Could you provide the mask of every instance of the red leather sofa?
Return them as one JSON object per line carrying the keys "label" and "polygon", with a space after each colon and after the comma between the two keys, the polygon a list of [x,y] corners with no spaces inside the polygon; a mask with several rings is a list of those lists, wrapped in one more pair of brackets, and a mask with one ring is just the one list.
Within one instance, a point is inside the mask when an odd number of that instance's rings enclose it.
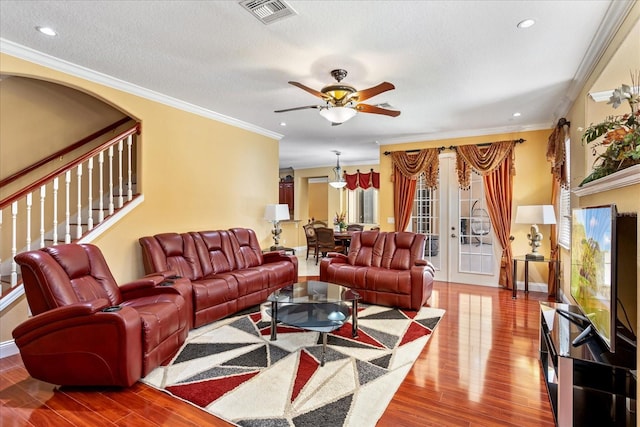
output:
{"label": "red leather sofa", "polygon": [[389,232],[363,231],[352,234],[348,255],[337,253],[330,253],[320,262],[320,280],[349,287],[359,292],[364,301],[372,304],[417,310],[425,304],[432,294],[434,269],[432,265],[424,259],[425,235],[408,232]]}
{"label": "red leather sofa", "polygon": [[155,273],[174,274],[191,280],[193,296],[194,327],[198,327],[265,301],[268,295],[277,289],[295,283],[298,277],[298,267],[297,258],[280,251],[263,253],[253,229],[235,228],[228,230],[206,231],[182,233],[165,233],[139,238],[146,273]]}
{"label": "red leather sofa", "polygon": [[33,316],[14,329],[13,336],[27,371],[34,378],[55,384],[78,386],[88,385],[129,386],[161,364],[170,360],[185,341],[191,324],[191,301],[185,301],[181,294],[190,295],[190,286],[187,280],[168,281],[163,275],[152,275],[121,286],[117,285],[99,249],[91,244],[64,244],[18,254],[15,259],[20,266],[26,296]]}

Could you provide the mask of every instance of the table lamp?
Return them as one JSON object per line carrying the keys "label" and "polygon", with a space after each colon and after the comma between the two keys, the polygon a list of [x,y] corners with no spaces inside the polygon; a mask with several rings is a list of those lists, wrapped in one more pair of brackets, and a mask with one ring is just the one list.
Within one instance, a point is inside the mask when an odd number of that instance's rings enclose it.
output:
{"label": "table lamp", "polygon": [[531,248],[531,252],[524,257],[529,260],[543,260],[545,255],[538,253],[538,248],[541,245],[542,235],[539,231],[538,224],[556,224],[554,209],[552,205],[524,205],[522,206],[518,206],[517,210],[515,223],[520,224],[531,224],[530,234],[527,234]]}
{"label": "table lamp", "polygon": [[279,246],[280,235],[282,231],[278,223],[283,220],[290,220],[289,212],[289,208],[287,204],[268,204],[265,208],[264,219],[273,223],[274,227],[272,231],[274,242],[274,246],[270,249],[276,250]]}

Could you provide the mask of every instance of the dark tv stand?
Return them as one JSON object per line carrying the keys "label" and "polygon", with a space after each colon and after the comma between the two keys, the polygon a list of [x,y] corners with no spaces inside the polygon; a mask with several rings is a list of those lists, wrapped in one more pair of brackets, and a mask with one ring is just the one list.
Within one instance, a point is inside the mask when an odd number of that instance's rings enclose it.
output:
{"label": "dark tv stand", "polygon": [[572,343],[582,334],[585,328],[585,319],[575,306],[560,303],[540,302],[540,359],[542,370],[555,420],[559,427],[578,426],[636,426],[636,348],[620,340],[616,342],[616,353],[611,353],[594,333],[590,334],[579,346]]}
{"label": "dark tv stand", "polygon": [[576,325],[581,328],[582,328],[582,332],[572,341],[572,345],[577,347],[586,343],[589,339],[593,338],[593,328],[589,321],[589,319],[581,314],[559,308],[556,308],[556,312],[564,317],[568,320]]}

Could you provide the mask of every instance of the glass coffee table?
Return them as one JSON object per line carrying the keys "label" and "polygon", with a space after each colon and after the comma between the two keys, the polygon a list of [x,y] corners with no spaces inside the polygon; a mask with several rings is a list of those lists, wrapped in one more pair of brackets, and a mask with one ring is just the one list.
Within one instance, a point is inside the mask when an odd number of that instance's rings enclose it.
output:
{"label": "glass coffee table", "polygon": [[268,296],[267,301],[271,303],[271,341],[277,340],[276,326],[278,322],[306,330],[320,332],[323,345],[322,349],[321,366],[324,366],[327,337],[327,333],[331,332],[340,328],[352,317],[352,334],[354,338],[358,336],[357,313],[358,301],[361,297],[357,292],[349,288],[325,282],[315,281],[298,283],[279,289]]}

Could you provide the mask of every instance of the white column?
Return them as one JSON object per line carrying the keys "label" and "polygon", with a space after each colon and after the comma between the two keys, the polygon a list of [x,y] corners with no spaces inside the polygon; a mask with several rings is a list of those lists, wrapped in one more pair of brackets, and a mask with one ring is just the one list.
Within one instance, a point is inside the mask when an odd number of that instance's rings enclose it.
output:
{"label": "white column", "polygon": [[52,235],[53,245],[56,245],[58,241],[58,200],[59,178],[55,177],[53,181],[53,224],[52,222],[53,228],[53,233]]}
{"label": "white column", "polygon": [[82,179],[83,171],[82,164],[78,164],[76,173],[77,177],[77,212],[76,239],[80,239],[82,236]]}
{"label": "white column", "polygon": [[113,194],[113,146],[110,146],[108,150],[109,164],[109,204],[108,202],[109,215],[112,215],[114,213]]}
{"label": "white column", "polygon": [[127,200],[131,202],[133,193],[132,190],[132,135],[128,135],[127,140],[128,164],[128,180],[127,185],[128,189],[127,196]]}
{"label": "white column", "polygon": [[70,194],[71,174],[70,170],[65,173],[65,232],[65,236],[64,243],[71,243],[70,216]]}
{"label": "white column", "polygon": [[98,157],[99,169],[99,203],[98,210],[99,208],[98,219],[99,224],[104,220],[104,189],[103,191],[104,185],[103,171],[104,161],[104,151],[100,152]]}
{"label": "white column", "polygon": [[118,177],[119,181],[118,196],[118,208],[122,208],[124,203],[123,194],[123,140],[118,141]]}
{"label": "white column", "polygon": [[46,189],[46,185],[42,185],[40,189],[40,244],[40,248],[45,247],[45,209]]}
{"label": "white column", "polygon": [[93,230],[93,203],[92,199],[93,193],[92,185],[93,169],[93,157],[88,159],[87,167],[88,183],[88,208],[87,227],[87,231]]}
{"label": "white column", "polygon": [[31,220],[32,198],[32,193],[26,194],[26,228],[25,234],[26,251],[31,250]]}
{"label": "white column", "polygon": [[11,287],[14,287],[17,283],[17,264],[15,261],[15,257],[17,254],[17,224],[18,206],[18,202],[16,201],[11,204],[12,226],[12,235],[11,264],[11,272],[10,279]]}

